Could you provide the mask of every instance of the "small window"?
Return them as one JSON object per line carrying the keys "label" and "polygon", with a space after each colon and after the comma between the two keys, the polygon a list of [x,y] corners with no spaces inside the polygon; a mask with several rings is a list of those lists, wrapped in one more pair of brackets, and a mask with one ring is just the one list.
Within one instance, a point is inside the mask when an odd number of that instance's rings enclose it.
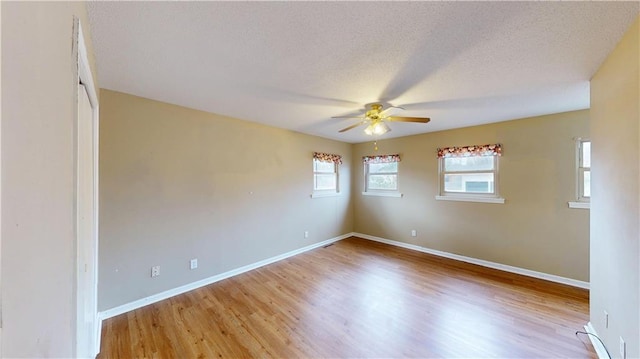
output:
{"label": "small window", "polygon": [[439,166],[440,195],[435,199],[444,200],[451,200],[504,203],[504,199],[499,198],[498,185],[498,164],[502,149],[501,145],[485,145],[479,146],[473,146],[444,148],[438,150]]}
{"label": "small window", "polygon": [[371,195],[400,197],[399,189],[398,172],[400,157],[399,155],[384,155],[380,156],[368,156],[363,158],[365,178],[364,189],[363,195]]}
{"label": "small window", "polygon": [[315,159],[313,160],[314,172],[314,191],[324,191],[337,192],[338,176],[337,165],[333,162],[325,162]]}
{"label": "small window", "polygon": [[365,164],[367,177],[366,184],[366,191],[398,191],[398,162],[393,162],[391,163],[371,163]]}
{"label": "small window", "polygon": [[578,186],[577,184],[578,192],[578,200],[588,202],[590,199],[590,175],[591,153],[591,141],[589,140],[580,139],[577,144],[578,154],[578,161],[577,159],[578,167]]}
{"label": "small window", "polygon": [[591,141],[587,139],[577,138],[576,143],[576,200],[568,202],[569,208],[584,209],[590,209],[590,200],[591,190],[590,181],[591,149]]}
{"label": "small window", "polygon": [[313,154],[313,192],[311,196],[312,198],[319,197],[334,196],[339,194],[339,165],[342,163],[342,159],[340,155],[315,152]]}

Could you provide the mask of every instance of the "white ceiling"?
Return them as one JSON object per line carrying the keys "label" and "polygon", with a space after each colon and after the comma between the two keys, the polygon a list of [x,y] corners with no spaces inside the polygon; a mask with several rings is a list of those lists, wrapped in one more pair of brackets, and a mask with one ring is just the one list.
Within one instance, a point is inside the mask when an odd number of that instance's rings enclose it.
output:
{"label": "white ceiling", "polygon": [[88,7],[100,87],[201,110],[352,143],[369,141],[362,127],[343,133],[337,131],[357,121],[330,118],[334,116],[361,113],[366,104],[378,101],[407,108],[400,116],[431,117],[429,124],[391,123],[392,131],[382,137],[388,138],[580,109],[589,108],[589,80],[640,12],[640,2],[216,2],[90,2]]}

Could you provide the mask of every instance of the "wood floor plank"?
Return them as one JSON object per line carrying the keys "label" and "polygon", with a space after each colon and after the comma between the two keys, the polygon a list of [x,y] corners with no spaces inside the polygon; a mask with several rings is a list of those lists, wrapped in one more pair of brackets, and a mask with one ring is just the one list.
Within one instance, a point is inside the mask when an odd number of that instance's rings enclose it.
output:
{"label": "wood floor plank", "polygon": [[102,351],[97,358],[306,358],[383,357],[582,358],[597,358],[588,340],[574,335],[588,320],[588,291],[351,237],[324,248],[320,248],[103,321]]}

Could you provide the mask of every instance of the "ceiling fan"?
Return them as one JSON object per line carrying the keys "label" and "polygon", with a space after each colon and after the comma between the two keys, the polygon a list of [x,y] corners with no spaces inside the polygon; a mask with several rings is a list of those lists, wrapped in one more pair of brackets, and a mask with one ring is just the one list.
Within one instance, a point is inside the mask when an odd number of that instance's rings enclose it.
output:
{"label": "ceiling fan", "polygon": [[394,116],[397,112],[404,110],[404,108],[391,106],[383,110],[383,105],[379,103],[370,104],[370,109],[360,116],[336,116],[331,118],[350,118],[361,119],[358,123],[354,124],[339,131],[341,133],[352,129],[361,125],[367,125],[364,131],[366,135],[381,135],[392,130],[387,126],[387,122],[405,122],[426,123],[430,122],[430,118],[414,117],[406,117]]}

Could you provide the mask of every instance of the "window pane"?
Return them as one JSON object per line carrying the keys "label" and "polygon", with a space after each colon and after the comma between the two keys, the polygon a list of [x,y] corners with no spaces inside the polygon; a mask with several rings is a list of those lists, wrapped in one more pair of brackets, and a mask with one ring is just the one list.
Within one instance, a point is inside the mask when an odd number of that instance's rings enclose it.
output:
{"label": "window pane", "polygon": [[582,167],[590,167],[590,142],[582,142]]}
{"label": "window pane", "polygon": [[447,192],[464,192],[464,187],[462,179],[462,176],[458,175],[445,175],[444,178],[444,190]]}
{"label": "window pane", "polygon": [[590,171],[584,171],[583,178],[583,196],[586,197],[590,197]]}
{"label": "window pane", "polygon": [[382,173],[397,172],[398,170],[398,162],[392,162],[390,163],[372,163],[368,164],[369,168],[369,173]]}
{"label": "window pane", "polygon": [[336,176],[333,174],[316,174],[314,179],[315,190],[335,190],[336,188]]}
{"label": "window pane", "polygon": [[445,192],[474,193],[494,193],[494,173],[475,173],[473,174],[444,174],[444,188]]}
{"label": "window pane", "polygon": [[393,174],[387,175],[377,175],[369,175],[368,182],[368,189],[377,190],[397,190],[397,175]]}
{"label": "window pane", "polygon": [[331,162],[325,162],[319,161],[314,159],[314,171],[317,172],[334,172],[335,170],[335,163]]}
{"label": "window pane", "polygon": [[444,158],[444,169],[446,172],[455,171],[466,171],[489,170],[494,170],[494,156],[476,156],[474,157],[456,157]]}

